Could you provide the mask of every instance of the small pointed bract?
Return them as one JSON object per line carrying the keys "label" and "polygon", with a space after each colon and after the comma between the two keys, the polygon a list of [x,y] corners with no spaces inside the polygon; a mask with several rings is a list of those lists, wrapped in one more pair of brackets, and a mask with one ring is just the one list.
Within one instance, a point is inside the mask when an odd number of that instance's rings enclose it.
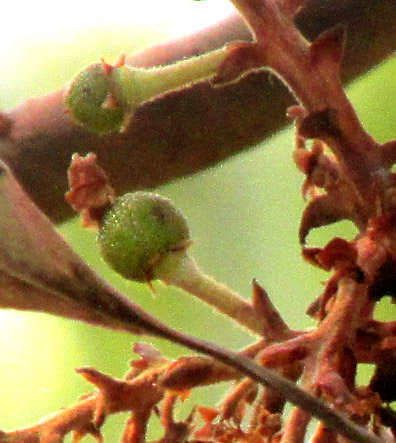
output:
{"label": "small pointed bract", "polygon": [[312,64],[318,66],[322,70],[326,71],[330,75],[337,75],[338,77],[342,57],[345,40],[345,27],[342,25],[338,25],[325,31],[317,37],[315,41],[311,45],[309,54]]}
{"label": "small pointed bract", "polygon": [[305,209],[303,215],[300,226],[299,235],[299,239],[301,244],[305,243],[306,238],[311,230],[315,228],[328,225],[344,219],[350,219],[350,215],[347,209],[340,202],[340,200],[331,194],[325,194],[317,196],[311,200]]}

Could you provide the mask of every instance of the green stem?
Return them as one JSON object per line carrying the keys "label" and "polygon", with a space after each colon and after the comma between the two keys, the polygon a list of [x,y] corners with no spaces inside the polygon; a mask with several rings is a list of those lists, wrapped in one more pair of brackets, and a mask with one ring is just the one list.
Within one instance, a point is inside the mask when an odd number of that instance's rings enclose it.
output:
{"label": "green stem", "polygon": [[113,66],[102,63],[98,63],[88,66],[77,75],[70,84],[65,94],[65,100],[69,113],[80,123],[98,133],[106,133],[122,131],[137,108],[144,103],[158,96],[174,90],[185,88],[192,84],[214,76],[228,53],[227,46],[203,55],[180,61],[168,66],[147,69],[135,68],[128,66]]}
{"label": "green stem", "polygon": [[215,75],[220,65],[227,55],[227,48],[224,47],[215,51],[199,56],[184,60],[179,61],[171,65],[146,69],[142,69],[125,66],[114,69],[111,75],[116,98],[120,105],[132,111],[138,106],[145,102],[165,93],[182,88]]}
{"label": "green stem", "polygon": [[217,282],[202,271],[194,259],[185,250],[167,254],[164,258],[162,262],[155,266],[154,271],[154,277],[180,288],[210,305],[220,312],[230,317],[250,330],[260,335],[264,334],[264,326],[263,321],[258,315],[251,304],[230,289],[225,285]]}

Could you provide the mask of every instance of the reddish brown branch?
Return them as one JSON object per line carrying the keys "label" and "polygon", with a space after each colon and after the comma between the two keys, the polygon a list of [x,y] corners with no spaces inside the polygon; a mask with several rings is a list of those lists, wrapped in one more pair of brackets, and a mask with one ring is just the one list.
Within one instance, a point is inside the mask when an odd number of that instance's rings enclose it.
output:
{"label": "reddish brown branch", "polygon": [[[59,222],[72,214],[62,198],[67,187],[66,169],[73,151],[84,154],[90,151],[96,151],[101,164],[105,166],[118,192],[132,189],[152,187],[184,175],[192,173],[222,160],[262,140],[285,124],[284,110],[292,101],[286,89],[265,72],[249,75],[239,83],[215,90],[207,83],[200,84],[181,92],[173,94],[140,108],[127,134],[99,137],[72,123],[64,111],[61,92],[30,100],[3,116],[0,125],[0,157],[7,161],[36,202],[53,219]],[[345,23],[348,29],[348,40],[343,66],[343,75],[346,80],[358,75],[388,56],[396,48],[396,11],[393,0],[339,0],[324,4],[321,0],[311,0],[297,19],[299,26],[311,38],[334,24]],[[248,39],[248,33],[236,16],[197,34],[148,49],[130,59],[131,63],[142,67],[171,62],[184,56],[200,54],[235,39]]]}

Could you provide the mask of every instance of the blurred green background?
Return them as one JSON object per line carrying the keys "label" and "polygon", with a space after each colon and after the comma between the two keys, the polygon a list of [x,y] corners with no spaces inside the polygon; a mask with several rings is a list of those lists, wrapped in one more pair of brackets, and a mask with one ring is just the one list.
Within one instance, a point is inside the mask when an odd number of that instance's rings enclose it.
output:
{"label": "blurred green background", "polygon": [[[161,187],[157,191],[172,199],[189,220],[194,240],[192,253],[207,272],[233,288],[246,298],[250,297],[250,282],[254,277],[267,289],[275,304],[293,328],[313,327],[314,323],[305,315],[306,305],[321,293],[321,282],[328,276],[302,261],[297,237],[299,220],[304,204],[300,194],[300,188],[303,178],[292,163],[293,131],[289,128],[250,150],[217,166],[196,175]],[[133,355],[132,344],[137,341],[146,341],[155,344],[168,358],[190,353],[165,341],[131,336],[45,315],[0,310],[0,393],[0,428],[5,430],[29,424],[52,412],[75,402],[83,394],[91,391],[91,386],[73,371],[76,367],[91,366],[117,377],[123,376]],[[159,23],[110,26],[99,23],[69,31],[50,30],[48,35],[36,39],[22,38],[14,47],[0,47],[0,108],[9,109],[27,98],[40,95],[63,86],[84,65],[98,60],[100,56],[114,61],[121,52],[130,54],[149,44],[175,36],[171,23]],[[253,341],[250,335],[189,296],[156,282],[157,294],[153,295],[146,286],[124,281],[107,268],[98,255],[94,233],[82,229],[75,219],[59,227],[60,231],[80,254],[103,276],[144,308],[172,326],[236,350]],[[378,140],[384,142],[396,137],[396,70],[396,59],[382,64],[349,87],[348,94],[366,128]],[[195,403],[213,405],[220,400],[227,386],[222,385],[196,391],[180,412],[182,417]],[[310,234],[309,245],[322,245],[335,234],[352,238],[355,232],[351,223],[341,223]],[[109,442],[118,441],[126,416],[122,414],[109,418],[103,428]],[[381,318],[395,319],[395,308],[385,298],[378,310]],[[150,426],[150,436],[158,436],[157,424],[154,419]],[[367,379],[370,369],[365,367],[360,376],[362,381]],[[195,8],[206,3],[192,2]],[[83,441],[94,441],[89,437]]]}

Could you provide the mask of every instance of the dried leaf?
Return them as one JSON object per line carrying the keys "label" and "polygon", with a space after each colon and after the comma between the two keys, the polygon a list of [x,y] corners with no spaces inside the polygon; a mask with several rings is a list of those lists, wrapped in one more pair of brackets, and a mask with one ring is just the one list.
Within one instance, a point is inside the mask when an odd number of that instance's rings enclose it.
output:
{"label": "dried leaf", "polygon": [[68,171],[69,183],[70,190],[65,195],[66,199],[76,212],[81,212],[83,216],[82,221],[82,225],[86,227],[92,226],[97,228],[106,210],[115,201],[115,192],[109,182],[109,179],[106,173],[97,163],[97,158],[95,153],[88,153],[85,157],[75,154],[72,157],[72,161]]}

